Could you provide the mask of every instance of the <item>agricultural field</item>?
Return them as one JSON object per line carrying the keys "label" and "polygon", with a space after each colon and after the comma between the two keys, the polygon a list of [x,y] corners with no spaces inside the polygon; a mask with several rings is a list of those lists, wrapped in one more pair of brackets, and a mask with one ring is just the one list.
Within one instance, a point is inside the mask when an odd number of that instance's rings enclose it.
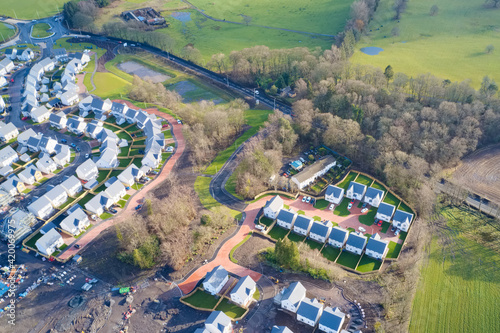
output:
{"label": "agricultural field", "polygon": [[[484,5],[485,1],[451,0],[425,0],[408,2],[407,9],[399,21],[394,20],[394,0],[381,0],[374,18],[369,26],[367,36],[363,36],[357,45],[357,49],[351,61],[355,63],[372,65],[384,69],[387,65],[391,65],[395,72],[403,72],[410,76],[429,73],[441,78],[453,81],[461,81],[469,79],[475,88],[479,88],[482,78],[487,74],[498,82],[500,78],[500,62],[497,61],[500,48],[500,22],[498,10],[487,9]],[[360,51],[363,47],[378,47],[384,50],[377,55],[367,55]],[[438,5],[438,13],[434,16],[430,16],[430,10],[433,5]],[[493,45],[496,50],[488,54],[485,50],[488,45]],[[394,28],[399,29],[399,36],[393,37],[392,32]]]}
{"label": "agricultural field", "polygon": [[21,1],[17,0],[2,0],[0,8],[0,15],[2,15],[14,18],[30,20],[28,19],[35,19],[53,16],[54,15],[62,11],[65,0],[25,0]]}
{"label": "agricultural field", "polygon": [[[497,239],[498,231],[493,227],[486,224],[486,220],[475,211],[469,210],[465,207],[456,208],[445,207],[440,214],[447,219],[448,230],[443,228],[439,236],[435,238],[427,249],[428,257],[423,264],[419,283],[413,305],[413,310],[409,328],[409,332],[427,332],[431,333],[446,332],[475,332],[496,331],[497,321],[500,316],[500,309],[497,304],[500,297],[500,251]],[[485,234],[493,235],[493,239],[484,239]]]}
{"label": "agricultural field", "polygon": [[496,145],[475,152],[461,161],[463,162],[461,164],[456,170],[453,175],[452,182],[468,188],[473,192],[498,204],[500,204],[500,168],[498,167],[500,164],[500,145]]}
{"label": "agricultural field", "polygon": [[0,37],[2,41],[2,42],[6,40],[14,35],[16,31],[14,27],[10,25],[4,23],[0,23]]}

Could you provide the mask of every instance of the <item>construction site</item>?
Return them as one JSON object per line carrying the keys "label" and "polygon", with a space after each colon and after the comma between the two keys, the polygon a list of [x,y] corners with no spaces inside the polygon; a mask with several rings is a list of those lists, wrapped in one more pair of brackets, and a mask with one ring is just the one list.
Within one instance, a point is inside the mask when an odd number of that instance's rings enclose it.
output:
{"label": "construction site", "polygon": [[157,27],[162,28],[168,26],[169,24],[165,19],[159,12],[154,9],[150,7],[135,9],[133,10],[122,12],[121,17],[126,21],[135,21],[147,24],[148,25]]}

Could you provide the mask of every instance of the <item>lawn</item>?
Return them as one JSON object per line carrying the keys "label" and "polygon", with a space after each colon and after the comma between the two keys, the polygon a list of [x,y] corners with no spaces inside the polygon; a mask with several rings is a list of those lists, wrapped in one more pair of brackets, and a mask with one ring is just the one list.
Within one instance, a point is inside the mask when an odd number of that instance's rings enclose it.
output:
{"label": "lawn", "polygon": [[215,310],[224,312],[225,314],[231,318],[235,319],[236,318],[240,318],[246,311],[246,309],[240,307],[234,304],[229,302],[227,299],[223,299],[220,303]]}
{"label": "lawn", "polygon": [[127,201],[125,200],[119,200],[117,204],[122,208],[124,208],[126,204]]}
{"label": "lawn", "polygon": [[331,203],[323,199],[320,199],[316,201],[314,205],[315,208],[321,210],[327,209]]}
{"label": "lawn", "polygon": [[112,73],[106,72],[96,72],[94,78],[94,82],[96,86],[96,90],[92,92],[93,94],[103,98],[119,98],[123,95],[128,95],[128,88],[130,87],[130,83]]}
{"label": "lawn", "polygon": [[391,225],[391,223],[387,222],[384,221],[382,225],[381,232],[382,233],[387,233],[388,230]]}
{"label": "lawn", "polygon": [[340,250],[341,249],[330,246],[325,246],[322,251],[322,255],[327,259],[333,262],[334,262],[340,253]]}
{"label": "lawn", "polygon": [[402,244],[399,244],[392,241],[390,241],[388,247],[388,251],[386,257],[389,258],[397,258],[401,250],[402,246]]}
{"label": "lawn", "polygon": [[411,208],[407,206],[404,202],[401,202],[401,203],[398,209],[409,213],[414,214],[414,213]]}
{"label": "lawn", "polygon": [[132,161],[132,159],[128,158],[126,159],[119,159],[119,167],[127,167]]}
{"label": "lawn", "polygon": [[[384,69],[387,65],[391,65],[395,72],[403,72],[410,76],[415,76],[419,74],[431,73],[439,78],[454,81],[462,81],[470,78],[474,88],[479,88],[482,79],[486,74],[498,81],[500,81],[500,62],[497,61],[500,48],[500,39],[498,33],[498,25],[499,19],[498,10],[488,9],[483,6],[484,1],[452,0],[425,0],[408,2],[407,10],[402,15],[399,21],[393,20],[394,14],[394,0],[381,0],[379,4],[375,15],[368,28],[368,35],[362,37],[351,60],[354,63],[367,64]],[[385,50],[374,57],[362,53],[360,49],[368,46],[376,46]],[[430,8],[435,4],[439,9],[438,15],[433,16],[429,15]],[[485,51],[486,46],[491,44],[496,50],[488,55]],[[399,36],[393,38],[391,32],[397,26],[399,30]]]}
{"label": "lawn", "polygon": [[97,182],[100,183],[105,180],[109,173],[109,170],[100,170],[98,173]]}
{"label": "lawn", "polygon": [[288,235],[288,239],[292,241],[300,243],[304,241],[306,237],[295,233],[294,232],[290,232]]}
{"label": "lawn", "polygon": [[345,190],[347,190],[348,186],[350,183],[350,182],[354,180],[358,174],[353,172],[350,172],[346,177],[341,183],[336,185],[337,186],[344,189]]}
{"label": "lawn", "polygon": [[373,181],[374,180],[364,175],[360,174],[359,174],[355,181],[358,183],[368,186],[370,186]]}
{"label": "lawn", "polygon": [[64,204],[59,207],[60,210],[62,210],[67,207],[74,202],[76,198],[68,197],[68,199]]}
{"label": "lawn", "polygon": [[59,250],[63,251],[63,250],[67,248],[69,246],[67,244],[63,244],[63,245],[59,247]]}
{"label": "lawn", "polygon": [[198,289],[195,293],[188,297],[182,300],[196,307],[209,309],[213,309],[217,303],[218,299],[204,291],[200,289]]}
{"label": "lawn", "polygon": [[227,180],[225,184],[225,189],[231,194],[241,200],[244,200],[244,198],[240,195],[236,193],[236,189],[238,174],[234,172],[233,172],[229,178]]}
{"label": "lawn", "polygon": [[89,193],[87,194],[82,198],[78,201],[78,204],[82,207],[84,208],[84,205],[90,201],[94,196],[94,195]]}
{"label": "lawn", "polygon": [[371,205],[367,213],[359,216],[358,220],[363,224],[369,226],[370,226],[374,223],[375,219],[375,216],[377,211],[377,207],[373,207]]}
{"label": "lawn", "polygon": [[376,181],[371,185],[371,187],[381,190],[385,192],[387,192],[387,190],[383,185]]}
{"label": "lawn", "polygon": [[400,200],[394,196],[391,192],[387,192],[387,193],[383,201],[384,202],[393,205],[397,207],[400,202]]}
{"label": "lawn", "polygon": [[250,233],[239,243],[231,249],[230,254],[229,256],[231,261],[237,264],[238,262],[238,260],[233,257],[234,252],[242,245],[252,236],[252,232],[248,232]]}
{"label": "lawn", "polygon": [[21,1],[15,0],[1,0],[2,4],[0,7],[0,15],[3,15],[15,18],[22,19],[35,19],[47,17],[52,16],[62,11],[65,0],[25,0]]}
{"label": "lawn", "polygon": [[362,272],[370,272],[376,270],[380,268],[382,262],[378,260],[371,258],[364,254],[360,261],[356,270]]}
{"label": "lawn", "polygon": [[360,256],[351,253],[344,250],[338,258],[337,261],[338,264],[354,269],[355,269],[356,266],[360,258]]}
{"label": "lawn", "polygon": [[247,140],[252,136],[256,134],[265,121],[267,121],[269,115],[273,111],[265,110],[247,110],[244,115],[246,124],[252,126],[252,127],[245,132],[239,137],[235,141],[233,144],[223,151],[218,154],[212,162],[206,169],[204,173],[206,174],[213,175],[217,173],[228,159],[241,144]]}
{"label": "lawn", "polygon": [[322,248],[323,244],[315,241],[311,239],[307,239],[305,242],[310,248],[314,250],[315,249],[320,250]]}
{"label": "lawn", "polygon": [[276,240],[282,239],[286,236],[289,231],[289,230],[279,227],[277,224],[268,232],[268,235],[272,238]]}
{"label": "lawn", "polygon": [[[214,199],[211,195],[209,191],[209,186],[212,178],[200,176],[195,179],[194,188],[199,198],[202,205],[207,209],[215,208],[222,205]],[[234,218],[238,218],[241,214],[240,212],[229,209]]]}
{"label": "lawn", "polygon": [[47,29],[48,31],[51,27],[49,24],[45,23],[38,23],[34,25],[33,25],[32,29],[31,36],[37,38],[44,38],[49,36],[52,35],[52,32],[48,32]]}
{"label": "lawn", "polygon": [[[16,30],[15,30],[14,26],[5,24],[6,23],[0,23],[0,33],[2,37],[3,37],[2,42],[7,39],[11,37],[15,34]],[[0,11],[2,11],[1,8]]]}
{"label": "lawn", "polygon": [[268,227],[275,221],[273,220],[263,216],[260,220],[261,224],[263,224]]}
{"label": "lawn", "polygon": [[346,198],[344,198],[342,202],[338,205],[335,208],[333,212],[335,215],[342,216],[346,216],[350,215],[350,213],[347,207],[350,201],[350,199]]}
{"label": "lawn", "polygon": [[25,243],[26,245],[34,249],[37,249],[36,245],[36,241],[44,235],[40,232],[37,233],[37,234],[33,236],[30,240]]}
{"label": "lawn", "polygon": [[106,212],[102,214],[98,217],[102,220],[105,220],[113,216],[113,214]]}

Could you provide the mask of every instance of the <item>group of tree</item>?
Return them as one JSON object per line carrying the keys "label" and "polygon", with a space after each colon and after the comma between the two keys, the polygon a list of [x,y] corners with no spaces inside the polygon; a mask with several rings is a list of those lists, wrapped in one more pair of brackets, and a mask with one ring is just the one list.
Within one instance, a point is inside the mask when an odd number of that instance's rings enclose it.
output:
{"label": "group of tree", "polygon": [[180,94],[175,91],[166,89],[162,83],[154,83],[149,80],[144,80],[134,74],[133,83],[129,92],[129,97],[133,100],[142,102],[153,103],[172,109],[176,109],[182,100]]}

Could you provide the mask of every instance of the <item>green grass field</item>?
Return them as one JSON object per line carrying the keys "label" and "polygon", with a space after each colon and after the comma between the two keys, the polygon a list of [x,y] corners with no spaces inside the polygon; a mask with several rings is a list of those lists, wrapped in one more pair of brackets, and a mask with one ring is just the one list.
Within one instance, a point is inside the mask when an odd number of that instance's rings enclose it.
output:
{"label": "green grass field", "polygon": [[289,231],[289,230],[279,227],[276,223],[275,225],[268,233],[268,235],[272,238],[276,240],[282,239],[286,236]]}
{"label": "green grass field", "polygon": [[360,258],[360,256],[354,254],[346,251],[343,251],[339,257],[338,256],[337,263],[339,264],[348,267],[352,269],[355,269],[358,262]]}
{"label": "green grass field", "polygon": [[386,203],[393,205],[397,208],[399,203],[400,203],[400,200],[396,197],[390,192],[387,192],[386,196],[384,198],[383,202]]}
{"label": "green grass field", "polygon": [[338,205],[335,208],[333,212],[335,215],[342,216],[346,216],[350,215],[350,213],[347,207],[350,201],[350,199],[346,198],[344,198],[342,202]]}
{"label": "green grass field", "polygon": [[331,203],[326,200],[322,199],[320,199],[315,202],[314,207],[317,209],[323,210],[327,209],[330,205]]}
{"label": "green grass field", "polygon": [[63,10],[63,6],[66,1],[62,0],[25,0],[21,1],[15,0],[2,0],[0,8],[0,15],[3,15],[15,18],[22,19],[35,19],[47,17],[54,15]]}
{"label": "green grass field", "polygon": [[49,36],[52,35],[52,32],[48,32],[47,30],[51,28],[49,24],[45,23],[38,23],[34,25],[32,29],[31,36],[37,38],[44,38]]}
{"label": "green grass field", "polygon": [[324,257],[331,261],[335,261],[338,256],[340,253],[340,249],[332,247],[333,246],[325,246],[321,252]]}
{"label": "green grass field", "polygon": [[5,23],[0,23],[0,37],[2,41],[6,40],[14,35],[16,30],[15,29],[14,27],[10,25],[6,25]]}
{"label": "green grass field", "polygon": [[294,242],[301,243],[304,241],[306,237],[295,233],[294,232],[290,232],[288,236],[288,239]]}
{"label": "green grass field", "polygon": [[322,248],[323,244],[315,241],[311,239],[307,239],[305,242],[309,247],[310,248],[314,250],[315,249],[320,250]]}
{"label": "green grass field", "polygon": [[[94,83],[97,89],[91,93],[102,98],[109,98],[113,99],[128,95],[128,90],[130,86],[129,82],[123,79],[112,73],[96,72],[94,79]],[[89,76],[89,81],[91,76],[86,75],[86,77]]]}
{"label": "green grass field", "polygon": [[368,186],[373,182],[373,179],[364,175],[359,174],[355,181],[358,183]]}
{"label": "green grass field", "polygon": [[[447,220],[449,229],[443,231],[439,237],[434,238],[427,251],[429,255],[427,260],[423,262],[418,288],[415,296],[409,332],[428,332],[432,333],[443,332],[485,332],[498,330],[498,318],[500,318],[500,308],[497,303],[500,298],[500,272],[498,268],[500,264],[500,252],[498,239],[493,239],[488,243],[480,243],[475,240],[480,234],[476,227],[472,227],[471,220],[475,220],[475,225],[481,225],[486,221],[479,218],[477,212],[467,212],[467,208],[461,209],[448,207],[442,210],[442,214]],[[495,229],[487,225],[479,227],[484,231]],[[439,242],[442,238],[446,242]]]}
{"label": "green grass field", "polygon": [[[222,205],[214,199],[210,194],[209,187],[211,179],[212,178],[200,176],[196,178],[194,185],[195,192],[198,194],[201,204],[207,209],[211,209]],[[240,212],[229,209],[234,218],[238,218],[242,215]]]}
{"label": "green grass field", "polygon": [[377,211],[377,207],[373,207],[371,205],[367,213],[359,216],[358,220],[363,224],[369,226],[373,225],[375,218],[375,216]]}
{"label": "green grass field", "polygon": [[[497,61],[500,50],[499,15],[498,10],[487,9],[483,7],[484,1],[453,0],[425,0],[409,2],[406,12],[402,15],[399,23],[394,20],[393,0],[381,0],[374,18],[369,26],[368,35],[362,38],[352,59],[354,63],[368,64],[384,69],[387,65],[391,65],[395,72],[403,72],[411,76],[430,72],[438,77],[455,81],[470,79],[473,86],[478,88],[482,79],[486,74],[500,82],[500,62]],[[360,49],[368,46],[382,47],[384,51],[373,57],[362,53]],[[435,16],[429,16],[430,9],[434,4],[438,6],[440,12]],[[400,31],[399,37],[392,37],[391,30],[397,26]],[[485,52],[486,46],[491,44],[495,47],[495,51],[489,54]]]}
{"label": "green grass field", "polygon": [[402,244],[398,244],[392,241],[390,241],[388,247],[389,248],[387,253],[386,258],[397,258],[401,250],[402,246]]}
{"label": "green grass field", "polygon": [[364,254],[360,261],[356,270],[362,272],[369,272],[374,270],[378,270],[380,267],[382,262],[378,260],[369,257],[365,255]]}
{"label": "green grass field", "polygon": [[345,190],[347,190],[348,185],[349,187],[350,182],[354,180],[358,174],[359,173],[350,172],[349,173],[346,177],[341,183],[336,185],[337,186],[344,189]]}
{"label": "green grass field", "polygon": [[199,288],[195,293],[188,297],[184,299],[183,300],[187,303],[200,308],[213,309],[217,303],[218,299],[208,293],[203,291]]}
{"label": "green grass field", "polygon": [[215,310],[224,312],[225,314],[231,318],[237,318],[242,317],[246,310],[234,304],[229,302],[227,299],[223,299],[219,304]]}

